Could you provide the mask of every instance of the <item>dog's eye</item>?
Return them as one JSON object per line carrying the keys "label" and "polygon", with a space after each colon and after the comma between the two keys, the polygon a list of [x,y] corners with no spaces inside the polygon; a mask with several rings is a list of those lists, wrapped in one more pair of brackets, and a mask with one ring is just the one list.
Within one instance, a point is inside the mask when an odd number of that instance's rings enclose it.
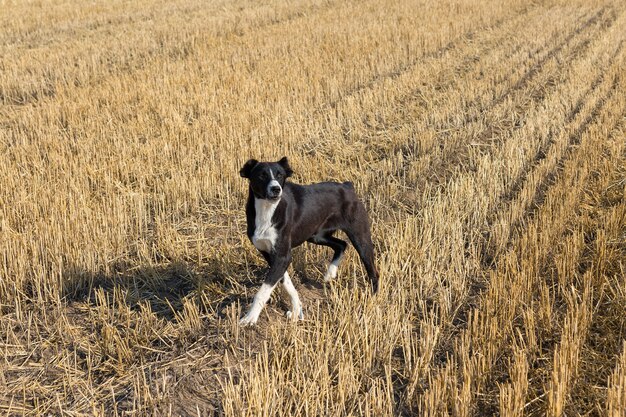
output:
{"label": "dog's eye", "polygon": [[283,178],[283,174],[281,173],[277,173],[276,176],[277,179],[281,179]]}

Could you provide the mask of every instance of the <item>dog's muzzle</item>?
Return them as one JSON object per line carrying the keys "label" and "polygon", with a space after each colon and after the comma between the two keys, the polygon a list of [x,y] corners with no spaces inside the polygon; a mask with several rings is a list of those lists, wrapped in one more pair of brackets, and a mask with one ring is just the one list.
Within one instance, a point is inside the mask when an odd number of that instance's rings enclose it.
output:
{"label": "dog's muzzle", "polygon": [[282,192],[282,189],[278,182],[274,180],[274,181],[270,182],[270,183],[267,188],[267,197],[271,199],[276,199],[280,197]]}

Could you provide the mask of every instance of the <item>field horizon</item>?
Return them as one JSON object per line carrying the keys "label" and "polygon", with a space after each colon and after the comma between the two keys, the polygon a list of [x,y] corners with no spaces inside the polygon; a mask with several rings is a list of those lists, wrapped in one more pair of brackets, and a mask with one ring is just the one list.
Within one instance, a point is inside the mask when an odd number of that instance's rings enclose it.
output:
{"label": "field horizon", "polygon": [[[249,0],[95,1],[77,4],[58,0],[12,1],[0,5],[0,416],[198,416],[596,416],[624,417],[626,400],[626,4],[616,0],[537,1],[451,0],[433,3],[418,1]],[[380,279],[380,293],[372,295],[361,263],[351,245],[333,283],[322,282],[332,251],[306,243],[295,250],[289,272],[304,304],[304,321],[288,321],[289,298],[277,289],[254,327],[237,325],[268,270],[246,235],[245,206],[247,183],[238,172],[248,158],[273,161],[288,156],[296,184],[350,180],[369,211]]]}

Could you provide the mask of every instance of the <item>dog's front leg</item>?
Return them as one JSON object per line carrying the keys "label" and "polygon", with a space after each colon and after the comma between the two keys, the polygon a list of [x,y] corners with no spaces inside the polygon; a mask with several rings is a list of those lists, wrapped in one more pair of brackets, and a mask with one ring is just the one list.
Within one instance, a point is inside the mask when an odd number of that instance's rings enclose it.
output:
{"label": "dog's front leg", "polygon": [[291,253],[290,249],[282,250],[280,254],[272,254],[271,256],[272,260],[270,265],[270,269],[264,282],[254,298],[252,305],[247,313],[240,321],[240,325],[255,325],[263,308],[269,299],[274,289],[278,283],[284,276],[291,261]]}
{"label": "dog's front leg", "polygon": [[[302,306],[298,293],[293,284],[288,271],[285,271],[282,279],[283,287],[287,293],[289,295],[292,307],[290,311],[287,311],[286,315],[288,319],[297,320],[303,320],[304,318]],[[267,262],[271,268],[272,262],[272,258],[266,251],[261,251],[261,253]]]}

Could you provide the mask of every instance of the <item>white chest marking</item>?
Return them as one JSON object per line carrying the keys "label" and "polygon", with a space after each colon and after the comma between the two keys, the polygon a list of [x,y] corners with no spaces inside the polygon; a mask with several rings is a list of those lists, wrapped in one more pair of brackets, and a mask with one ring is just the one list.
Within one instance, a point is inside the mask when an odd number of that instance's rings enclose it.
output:
{"label": "white chest marking", "polygon": [[255,229],[252,241],[255,247],[260,250],[267,252],[271,252],[275,244],[277,237],[277,231],[272,223],[272,217],[280,200],[274,201],[270,201],[263,199],[259,199],[255,198],[255,210],[256,214],[255,219]]}

